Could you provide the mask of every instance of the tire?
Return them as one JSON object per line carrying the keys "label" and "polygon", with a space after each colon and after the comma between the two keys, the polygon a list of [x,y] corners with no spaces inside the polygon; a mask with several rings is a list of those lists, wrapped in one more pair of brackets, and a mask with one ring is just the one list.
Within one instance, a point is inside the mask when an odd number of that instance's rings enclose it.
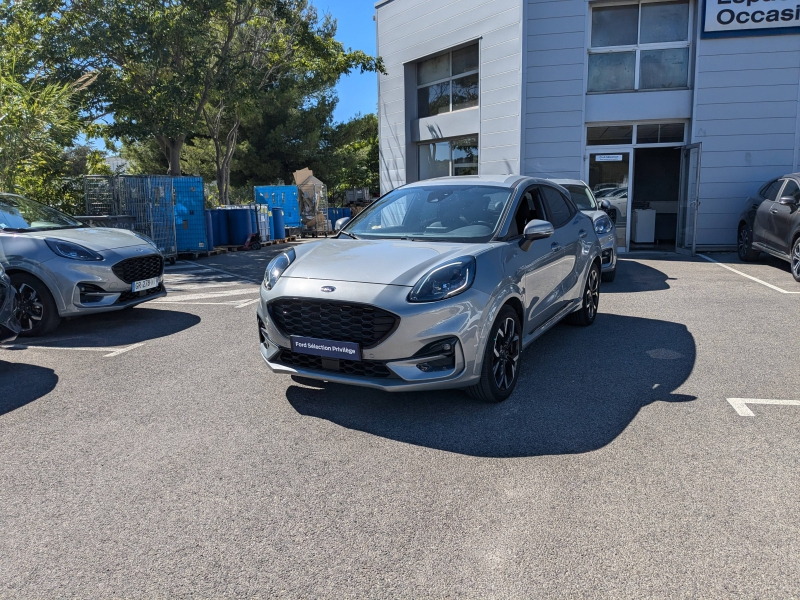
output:
{"label": "tire", "polygon": [[752,248],[753,235],[752,230],[748,225],[743,224],[739,227],[737,241],[737,252],[740,259],[744,262],[751,262],[756,260],[760,257],[760,252]]}
{"label": "tire", "polygon": [[791,253],[791,266],[792,274],[796,282],[800,282],[800,236],[794,241]]}
{"label": "tire", "polygon": [[25,273],[18,273],[10,276],[11,282],[20,297],[16,315],[21,327],[19,335],[23,337],[35,337],[45,335],[57,327],[61,319],[58,314],[55,302],[49,290],[40,280],[33,276]]}
{"label": "tire", "polygon": [[599,306],[600,286],[600,269],[596,262],[591,267],[587,276],[582,299],[581,308],[577,311],[569,314],[565,319],[567,323],[578,326],[591,326],[595,320]]}
{"label": "tire", "polygon": [[605,282],[610,283],[614,281],[616,276],[617,271],[616,266],[613,271],[607,272],[602,272],[601,277],[602,282]]}
{"label": "tire", "polygon": [[521,336],[522,331],[519,316],[510,306],[504,306],[501,310],[491,328],[482,363],[480,381],[475,385],[466,389],[467,393],[475,399],[490,403],[497,403],[506,400],[513,392],[517,383],[519,374],[519,361],[522,349]]}

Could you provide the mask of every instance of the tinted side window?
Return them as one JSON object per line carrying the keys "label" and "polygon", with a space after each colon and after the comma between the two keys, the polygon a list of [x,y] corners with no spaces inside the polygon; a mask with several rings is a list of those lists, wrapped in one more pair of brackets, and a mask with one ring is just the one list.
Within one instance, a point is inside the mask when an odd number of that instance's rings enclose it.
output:
{"label": "tinted side window", "polygon": [[543,195],[549,219],[555,228],[565,225],[572,218],[572,212],[566,200],[561,193],[554,189],[543,185],[540,189]]}
{"label": "tinted side window", "polygon": [[800,200],[800,188],[797,183],[793,180],[788,180],[787,184],[782,193],[782,196],[793,196],[796,200]]}
{"label": "tinted side window", "polygon": [[513,218],[509,226],[507,237],[511,238],[522,234],[527,223],[535,219],[544,220],[541,209],[540,209],[536,191],[536,188],[529,188],[524,194],[520,201]]}
{"label": "tinted side window", "polygon": [[774,201],[777,197],[777,195],[783,183],[783,180],[775,180],[762,188],[760,195],[765,199]]}

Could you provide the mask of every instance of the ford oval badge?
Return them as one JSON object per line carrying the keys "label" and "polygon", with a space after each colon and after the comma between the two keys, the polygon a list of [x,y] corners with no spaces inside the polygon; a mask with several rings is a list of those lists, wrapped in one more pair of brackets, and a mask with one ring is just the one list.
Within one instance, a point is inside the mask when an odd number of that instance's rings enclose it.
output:
{"label": "ford oval badge", "polygon": [[333,292],[337,289],[333,286],[323,286],[322,288],[321,286],[321,291],[328,293]]}

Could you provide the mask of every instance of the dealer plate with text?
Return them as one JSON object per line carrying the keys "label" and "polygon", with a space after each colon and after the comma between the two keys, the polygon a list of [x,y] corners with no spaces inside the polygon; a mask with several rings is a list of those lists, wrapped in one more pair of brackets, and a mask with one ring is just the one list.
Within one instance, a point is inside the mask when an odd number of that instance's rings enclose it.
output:
{"label": "dealer plate with text", "polygon": [[158,277],[132,282],[131,286],[132,292],[136,292],[140,291],[154,288],[159,285],[159,277]]}
{"label": "dealer plate with text", "polygon": [[328,358],[361,361],[361,351],[358,343],[336,341],[296,336],[291,336],[291,348],[292,352]]}

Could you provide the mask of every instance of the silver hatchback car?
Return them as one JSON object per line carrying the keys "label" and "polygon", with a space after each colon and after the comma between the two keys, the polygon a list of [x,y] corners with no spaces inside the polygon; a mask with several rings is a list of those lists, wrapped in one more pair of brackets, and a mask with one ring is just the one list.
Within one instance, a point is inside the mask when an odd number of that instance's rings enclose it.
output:
{"label": "silver hatchback car", "polygon": [[496,402],[506,399],[513,391],[519,376],[521,350],[563,318],[577,325],[592,325],[597,314],[600,286],[600,245],[591,219],[577,209],[564,189],[545,180],[516,176],[475,176],[434,179],[403,186],[377,200],[343,227],[336,239],[301,245],[278,256],[268,266],[260,293],[258,320],[261,355],[273,372],[395,391],[465,388],[477,399]]}
{"label": "silver hatchback car", "polygon": [[617,260],[617,247],[615,222],[617,218],[612,219],[609,213],[617,213],[608,200],[604,199],[597,200],[585,182],[571,179],[552,179],[551,181],[558,184],[568,191],[576,207],[592,219],[595,231],[598,236],[601,246],[602,274],[602,282],[613,282],[616,276]]}
{"label": "silver hatchback car", "polygon": [[45,335],[56,327],[62,318],[123,309],[166,295],[163,281],[164,259],[152,241],[145,236],[124,229],[89,228],[60,211],[23,197],[9,194],[0,194],[0,263],[5,269],[18,295],[17,317],[21,336]]}

